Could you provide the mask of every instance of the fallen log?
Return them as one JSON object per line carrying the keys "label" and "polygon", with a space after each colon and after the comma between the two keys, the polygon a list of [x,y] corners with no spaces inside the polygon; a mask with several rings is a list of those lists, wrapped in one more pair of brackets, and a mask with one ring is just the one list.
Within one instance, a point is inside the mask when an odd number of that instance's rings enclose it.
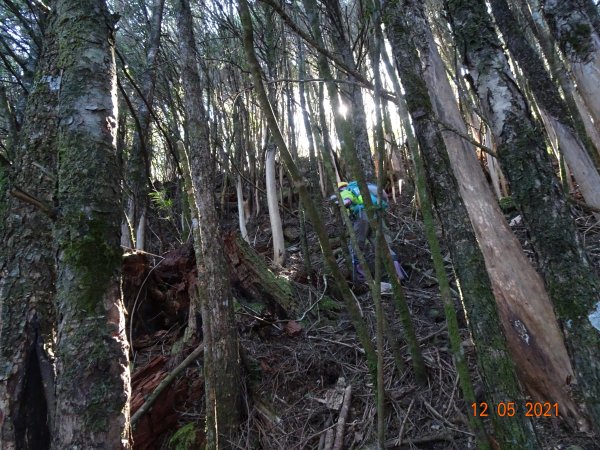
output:
{"label": "fallen log", "polygon": [[232,285],[248,298],[262,302],[275,309],[284,318],[297,318],[303,313],[299,299],[307,295],[305,286],[299,284],[274,274],[260,255],[236,233],[231,232],[225,235],[224,244],[227,259],[231,269],[230,274]]}

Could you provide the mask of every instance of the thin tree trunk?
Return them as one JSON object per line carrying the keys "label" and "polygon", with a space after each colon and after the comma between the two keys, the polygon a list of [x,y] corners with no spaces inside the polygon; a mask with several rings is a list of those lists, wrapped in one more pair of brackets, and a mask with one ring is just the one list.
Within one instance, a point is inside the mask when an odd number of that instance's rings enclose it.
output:
{"label": "thin tree trunk", "polygon": [[[415,50],[409,48],[407,36],[397,24],[390,23],[398,19],[390,19],[388,23],[392,47],[397,59],[399,72],[403,79],[413,80],[405,85],[408,111],[402,102],[398,103],[400,115],[404,122],[409,146],[416,150],[418,143],[408,122],[408,112],[415,117],[414,126],[427,167],[427,175],[436,206],[437,213],[447,237],[467,317],[477,350],[477,359],[485,388],[486,400],[493,404],[503,401],[518,401],[522,396],[500,324],[494,298],[482,255],[470,224],[464,204],[458,193],[458,186],[452,171],[440,132],[434,121],[435,117],[429,99],[422,94],[426,89],[418,57]],[[529,420],[520,417],[500,418],[492,416],[492,422],[501,446],[525,448],[539,448]],[[448,314],[453,314],[451,300],[446,300],[445,305]],[[473,396],[472,387],[466,385],[465,397]],[[454,350],[458,355],[457,365],[464,356],[455,345]],[[395,82],[396,95],[401,98],[400,86]],[[420,198],[426,198],[427,194],[420,187]],[[462,367],[461,379],[468,374]],[[415,165],[421,160],[417,153],[415,157]],[[419,170],[417,166],[416,175],[419,184]],[[478,430],[479,424],[473,423],[474,428]],[[482,440],[480,427],[478,439]],[[438,261],[439,271],[443,270]]]}
{"label": "thin tree trunk", "polygon": [[[375,175],[374,166],[369,142],[366,121],[366,117],[361,87],[354,84],[347,86],[348,88],[346,93],[350,100],[350,107],[347,109],[351,119],[346,121],[352,125],[353,139],[353,147],[352,151],[356,153],[362,170],[368,180],[375,180]],[[341,56],[345,64],[353,70],[357,70],[355,59],[352,50],[345,28],[339,0],[324,0],[327,14],[330,20],[332,33],[331,39],[337,51]],[[329,93],[331,99],[332,93],[330,89]],[[336,108],[335,101],[332,106]],[[353,79],[349,75],[347,79]]]}
{"label": "thin tree trunk", "polygon": [[[340,145],[342,152],[346,149],[350,151],[354,151],[354,137],[350,123],[343,117],[340,111],[340,102],[337,85],[333,82],[333,78],[327,57],[320,52],[317,56],[317,65],[320,77],[326,80],[327,90],[332,111],[334,118],[335,129]],[[303,0],[303,4],[316,42],[321,48],[325,48],[319,17],[318,7],[316,0]]]}
{"label": "thin tree trunk", "polygon": [[580,93],[593,118],[598,129],[600,122],[600,99],[597,94],[597,90],[600,83],[600,37],[584,10],[580,6],[576,0],[540,0],[542,11],[556,42],[569,62]]}
{"label": "thin tree trunk", "polygon": [[139,128],[134,135],[128,170],[132,193],[131,224],[135,231],[135,248],[139,250],[145,250],[146,222],[150,177],[151,150],[149,145],[150,137],[150,109],[153,105],[156,80],[158,51],[160,45],[163,13],[165,0],[153,0],[152,9],[152,18],[149,31],[149,44],[146,59],[146,66],[141,81],[141,94],[143,98],[136,98],[135,103],[138,118]]}
{"label": "thin tree trunk", "polygon": [[243,193],[243,185],[241,172],[243,169],[244,141],[242,134],[243,130],[240,111],[241,107],[239,105],[242,101],[240,96],[237,104],[234,105],[233,124],[234,142],[236,154],[237,168],[238,172],[235,176],[236,193],[238,214],[238,221],[241,235],[244,240],[249,243],[249,239],[246,225],[248,218],[246,215],[244,198]]}
{"label": "thin tree trunk", "polygon": [[60,216],[55,224],[54,235],[58,247],[57,304],[58,317],[56,365],[56,418],[52,446],[56,450],[69,448],[110,449],[129,448],[129,347],[125,333],[124,307],[120,290],[121,251],[120,244],[120,228],[121,210],[119,190],[120,174],[116,151],[116,75],[113,46],[115,17],[109,14],[104,2],[85,0],[77,2],[58,0],[56,7],[59,49],[58,59],[62,73],[58,146],[60,157],[58,172],[58,201]]}
{"label": "thin tree trunk", "polygon": [[[308,144],[309,160],[308,175],[311,182],[311,188],[315,193],[319,180],[318,176],[322,176],[322,170],[316,162],[316,155],[314,142],[313,129],[306,103],[305,81],[306,75],[306,67],[304,53],[304,45],[298,36],[297,44],[298,50],[298,67],[300,83],[299,84],[299,89],[300,107]],[[326,196],[327,192],[322,190],[322,195],[324,199]]]}
{"label": "thin tree trunk", "polygon": [[265,174],[267,197],[267,203],[271,228],[273,248],[273,262],[281,267],[285,263],[286,255],[284,238],[279,206],[279,199],[277,193],[276,176],[275,159],[277,150],[274,143],[269,142],[267,146],[265,164]]}
{"label": "thin tree trunk", "polygon": [[179,15],[180,47],[182,58],[182,77],[187,117],[187,135],[190,148],[189,157],[194,203],[198,213],[196,240],[198,270],[199,275],[198,286],[201,302],[205,356],[204,373],[205,377],[207,449],[224,449],[231,448],[229,441],[236,434],[241,418],[241,382],[239,344],[234,317],[234,300],[231,294],[221,233],[214,203],[214,178],[208,141],[209,132],[204,108],[201,83],[196,60],[197,51],[194,38],[192,16],[188,0],[179,0]]}
{"label": "thin tree trunk", "polygon": [[311,198],[304,179],[303,179],[288,150],[280,130],[264,87],[262,83],[261,68],[254,52],[252,23],[249,8],[246,0],[239,0],[239,12],[243,29],[243,41],[254,85],[262,110],[265,115],[274,138],[294,184],[299,193],[300,199],[311,222],[318,236],[328,269],[330,270],[338,288],[341,292],[352,321],[364,350],[372,374],[376,365],[376,355],[367,330],[361,318],[358,308],[346,282],[338,267],[337,262],[329,244],[329,239],[323,222]]}

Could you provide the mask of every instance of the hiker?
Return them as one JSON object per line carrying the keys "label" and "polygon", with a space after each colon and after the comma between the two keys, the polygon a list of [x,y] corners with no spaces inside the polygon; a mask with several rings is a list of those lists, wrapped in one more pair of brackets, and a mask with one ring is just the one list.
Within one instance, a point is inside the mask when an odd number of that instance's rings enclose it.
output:
{"label": "hiker", "polygon": [[[370,265],[373,259],[372,254],[367,257],[366,246],[367,239],[371,242],[371,249],[375,249],[374,237],[372,235],[367,216],[364,202],[356,181],[338,183],[338,188],[344,205],[350,213],[350,217],[358,245]],[[387,195],[383,190],[381,198],[381,202],[378,206],[377,190],[377,186],[367,182],[373,204],[384,210],[388,207],[388,199]],[[350,253],[352,258],[353,270],[353,280],[357,274],[357,281],[365,281],[365,274],[359,263],[354,250],[350,244]],[[396,271],[397,276],[400,281],[407,279],[407,275],[400,263],[397,254],[388,246],[388,250],[392,257]]]}

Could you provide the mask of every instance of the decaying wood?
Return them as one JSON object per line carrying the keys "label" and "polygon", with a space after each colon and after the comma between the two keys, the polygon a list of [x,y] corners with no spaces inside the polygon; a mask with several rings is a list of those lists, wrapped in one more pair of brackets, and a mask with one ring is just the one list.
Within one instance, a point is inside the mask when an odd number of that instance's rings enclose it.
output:
{"label": "decaying wood", "polygon": [[202,343],[197,346],[195,350],[169,374],[164,378],[147,398],[145,402],[141,406],[131,417],[131,424],[134,425],[152,406],[161,393],[175,380],[177,376],[201,355],[205,351]]}
{"label": "decaying wood", "polygon": [[230,268],[230,272],[234,286],[253,299],[262,299],[275,306],[287,317],[297,317],[302,313],[296,300],[298,289],[294,283],[275,275],[256,251],[237,234],[230,233],[225,236],[224,243],[225,251]]}

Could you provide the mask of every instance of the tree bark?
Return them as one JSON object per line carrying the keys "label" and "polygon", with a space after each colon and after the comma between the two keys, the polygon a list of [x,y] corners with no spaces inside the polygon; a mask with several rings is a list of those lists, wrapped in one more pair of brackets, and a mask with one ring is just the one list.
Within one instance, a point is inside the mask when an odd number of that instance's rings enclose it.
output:
{"label": "tree bark", "polygon": [[243,30],[243,42],[255,89],[263,112],[266,116],[267,122],[293,181],[294,187],[298,190],[301,202],[318,236],[327,266],[334,278],[337,286],[341,293],[360,341],[365,351],[368,366],[373,375],[376,365],[376,355],[367,330],[363,322],[351,292],[340,271],[337,262],[329,244],[329,239],[323,222],[311,198],[304,179],[295,164],[288,150],[274,114],[265,89],[262,84],[261,69],[254,51],[253,38],[254,33],[248,3],[244,0],[239,0],[239,12]]}
{"label": "tree bark", "polygon": [[55,259],[52,237],[52,221],[44,211],[11,195],[9,191],[18,188],[48,205],[54,205],[54,169],[56,165],[56,139],[58,124],[58,95],[61,84],[60,70],[57,64],[58,46],[56,40],[55,18],[53,14],[45,34],[43,48],[37,65],[38,71],[27,100],[20,136],[14,135],[8,153],[14,160],[13,165],[0,167],[0,171],[5,173],[0,193],[3,197],[0,212],[0,240],[5,244],[0,247],[0,440],[3,449],[10,450],[25,448],[29,444],[34,448],[49,449],[54,413],[54,373],[50,354],[54,353],[53,331],[55,327],[54,297],[55,293],[54,281],[56,276]]}
{"label": "tree bark", "polygon": [[152,153],[149,145],[150,137],[150,125],[151,113],[149,109],[153,106],[156,80],[158,50],[160,46],[163,14],[165,0],[153,0],[152,9],[152,16],[150,24],[148,48],[146,56],[146,64],[141,79],[141,91],[134,104],[137,115],[137,123],[139,127],[133,137],[133,141],[129,163],[128,173],[131,184],[132,197],[128,206],[128,211],[131,215],[131,222],[136,234],[135,248],[139,250],[145,250],[146,219],[148,206],[148,197],[150,186],[150,168]]}
{"label": "tree bark", "polygon": [[[495,34],[484,2],[448,1],[448,9],[454,21],[454,31],[468,64],[475,90],[497,141],[497,154],[510,182],[515,203],[522,213],[557,315],[562,324],[576,373],[575,387],[586,403],[594,426],[600,430],[600,324],[596,325],[593,318],[600,298],[600,281],[594,273],[578,237],[578,233],[555,176],[547,153],[543,145],[544,135],[530,114],[526,99],[514,81],[506,58],[501,49],[499,39]],[[472,45],[475,36],[480,40],[476,46]]]}
{"label": "tree bark", "polygon": [[108,449],[129,448],[129,374],[128,345],[125,333],[124,309],[120,293],[121,250],[120,245],[120,203],[119,194],[120,172],[116,152],[116,75],[113,38],[115,18],[109,14],[104,2],[85,0],[77,2],[59,0],[56,7],[59,49],[58,64],[62,71],[60,106],[58,189],[59,218],[55,224],[54,235],[58,249],[57,301],[58,325],[57,355],[56,414],[52,447],[57,450],[71,448]]}
{"label": "tree bark", "polygon": [[540,0],[542,11],[557,44],[569,62],[580,93],[594,120],[598,130],[600,122],[600,99],[597,93],[597,89],[600,84],[600,37],[586,13],[585,8],[581,8],[577,0]]}
{"label": "tree bark", "polygon": [[552,81],[539,54],[528,42],[521,30],[516,19],[512,13],[506,0],[493,0],[491,3],[493,14],[511,53],[518,63],[525,76],[535,98],[548,131],[554,133],[565,159],[577,181],[586,203],[596,208],[600,208],[600,176],[593,163],[584,144],[585,136],[578,136],[576,130],[576,124],[571,116],[567,106],[561,98],[557,85]]}
{"label": "tree bark", "polygon": [[[415,49],[410,47],[407,31],[392,10],[386,17],[392,50],[396,58],[398,71],[405,84],[407,112],[401,101],[398,106],[401,117],[405,125],[409,146],[420,146],[426,165],[426,174],[438,217],[448,242],[461,293],[466,315],[477,351],[477,361],[484,385],[485,398],[492,404],[508,401],[518,402],[522,395],[501,325],[490,280],[487,274],[483,254],[479,248],[463,201],[459,195],[459,185],[453,173],[441,133],[435,121],[435,116],[429,96],[422,95],[426,91],[423,70]],[[538,448],[538,444],[529,419],[519,417],[491,417],[497,439],[502,447]],[[412,114],[416,140],[408,122],[408,113]],[[402,98],[399,83],[394,83],[398,99]]]}
{"label": "tree bark", "polygon": [[[340,111],[340,101],[337,86],[333,80],[333,78],[327,57],[320,52],[317,56],[317,66],[320,77],[326,80],[327,91],[334,119],[335,130],[339,141],[341,150],[345,150],[354,151],[354,136],[350,124],[342,115]],[[325,48],[319,15],[318,6],[316,0],[303,0],[303,4],[316,42],[319,47]]]}
{"label": "tree bark", "polygon": [[[353,141],[353,147],[352,151],[356,153],[362,170],[367,180],[375,180],[375,174],[374,167],[368,135],[366,121],[366,117],[361,87],[355,84],[349,84],[345,90],[346,97],[349,98],[350,106],[347,113],[351,118],[345,120],[352,125]],[[325,0],[324,3],[326,12],[330,20],[331,28],[331,39],[338,53],[346,65],[356,72],[357,68],[356,63],[345,27],[339,0]],[[348,74],[347,79],[353,81],[353,77]]]}
{"label": "tree bark", "polygon": [[189,163],[195,207],[198,213],[198,221],[194,226],[198,228],[196,248],[200,247],[200,252],[196,251],[199,279],[205,353],[204,373],[205,377],[207,440],[207,449],[224,449],[231,448],[229,441],[236,434],[241,418],[241,384],[239,344],[234,317],[234,300],[231,294],[221,233],[214,203],[214,178],[208,141],[208,131],[206,114],[204,109],[201,80],[197,68],[196,54],[198,54],[194,38],[192,16],[188,0],[179,0],[179,17],[180,47],[182,58],[181,74],[185,94],[185,105],[187,116],[187,139],[189,143]]}
{"label": "tree bark", "polygon": [[[518,374],[532,395],[540,399],[560,402],[566,415],[572,418],[578,417],[579,412],[571,398],[565,383],[572,375],[570,362],[543,283],[523,253],[520,244],[508,226],[486,181],[472,147],[454,132],[442,132],[451,165],[483,255],[510,350],[516,365]],[[412,26],[418,26],[414,39],[423,45],[419,48],[422,72],[402,79],[405,85],[413,85],[417,95],[429,97],[436,117],[462,134],[468,134],[440,57],[436,49],[423,12],[415,1],[404,1],[396,4],[396,17],[406,16]],[[399,21],[394,24],[396,34],[406,32],[407,22]],[[413,117],[422,115],[421,107],[415,109]],[[396,62],[399,68],[404,62],[400,57]]]}

